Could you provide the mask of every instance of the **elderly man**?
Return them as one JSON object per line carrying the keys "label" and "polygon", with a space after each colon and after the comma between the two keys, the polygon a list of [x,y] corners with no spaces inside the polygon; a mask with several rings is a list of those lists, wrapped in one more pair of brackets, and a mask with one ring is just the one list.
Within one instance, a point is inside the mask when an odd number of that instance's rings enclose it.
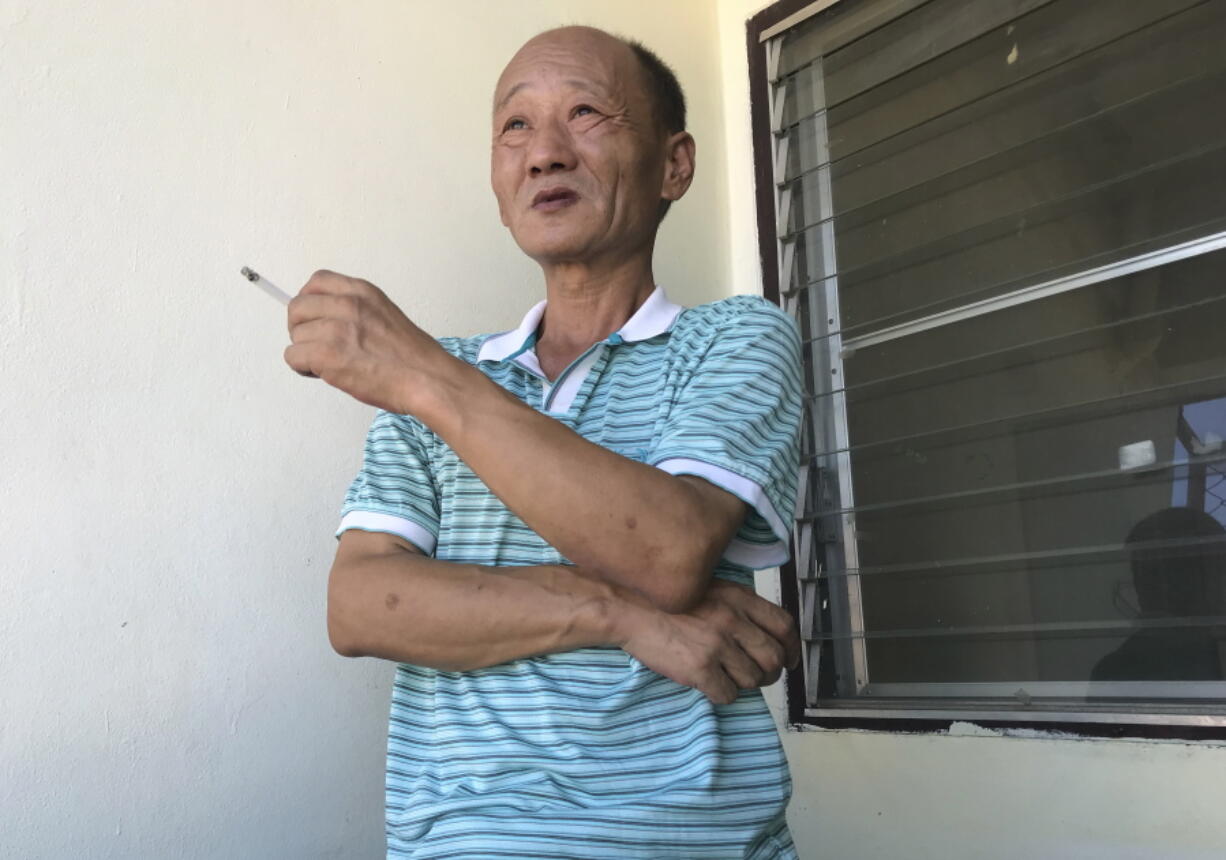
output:
{"label": "elderly man", "polygon": [[790,783],[777,734],[759,691],[798,657],[798,641],[787,615],[751,592],[752,571],[785,559],[800,410],[798,338],[790,321],[762,299],[739,296],[688,310],[671,303],[652,278],[652,251],[660,219],[692,182],[695,146],[684,128],[684,100],[673,74],[648,50],[588,28],[564,28],[533,38],[516,54],[496,84],[491,176],[503,224],[544,271],[546,295],[515,330],[492,336],[433,340],[368,282],[317,272],[290,305],[287,363],[380,408],[367,439],[364,466],[346,496],[328,597],[329,635],[338,653],[398,661],[391,708],[386,775],[388,856],[420,858],[794,858],[784,816]]}

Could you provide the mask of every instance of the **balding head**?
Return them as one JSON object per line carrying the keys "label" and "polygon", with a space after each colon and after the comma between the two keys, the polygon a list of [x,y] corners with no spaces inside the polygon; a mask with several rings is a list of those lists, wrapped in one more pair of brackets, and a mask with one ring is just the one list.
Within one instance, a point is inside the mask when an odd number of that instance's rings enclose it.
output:
{"label": "balding head", "polygon": [[679,86],[672,97],[658,101],[656,82],[663,64],[650,62],[650,52],[592,27],[567,27],[541,33],[520,48],[499,78],[494,98],[492,179],[502,218],[526,253],[538,260],[585,259],[597,254],[627,253],[628,249],[650,250],[658,224],[671,202],[683,196],[693,174],[694,142],[684,130],[670,131],[671,126],[684,125]]}
{"label": "balding head", "polygon": [[568,26],[545,31],[530,39],[514,56],[500,78],[495,93],[495,107],[507,75],[518,61],[531,61],[537,48],[544,46],[562,46],[582,51],[603,52],[617,60],[626,74],[632,74],[625,60],[632,59],[637,68],[637,82],[651,103],[653,116],[660,132],[665,135],[686,131],[686,102],[683,90],[673,70],[656,54],[638,41],[615,36],[597,28],[582,26]]}

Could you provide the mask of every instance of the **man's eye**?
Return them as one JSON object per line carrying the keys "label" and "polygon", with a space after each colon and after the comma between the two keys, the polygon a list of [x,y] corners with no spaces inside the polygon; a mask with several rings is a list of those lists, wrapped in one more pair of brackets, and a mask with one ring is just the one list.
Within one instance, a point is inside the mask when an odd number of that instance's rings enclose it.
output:
{"label": "man's eye", "polygon": [[508,121],[504,127],[504,131],[520,130],[526,127],[524,120],[516,118]]}
{"label": "man's eye", "polygon": [[573,116],[580,116],[595,113],[594,109],[592,107],[585,105],[580,105],[574,109]]}

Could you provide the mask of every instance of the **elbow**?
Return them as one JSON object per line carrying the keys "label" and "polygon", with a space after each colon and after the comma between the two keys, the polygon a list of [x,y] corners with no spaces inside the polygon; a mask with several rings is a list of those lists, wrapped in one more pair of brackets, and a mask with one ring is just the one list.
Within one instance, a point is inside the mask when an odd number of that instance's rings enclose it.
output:
{"label": "elbow", "polygon": [[355,634],[353,625],[346,622],[346,613],[338,590],[334,586],[329,588],[327,604],[327,631],[330,645],[338,655],[350,658],[366,656]]}
{"label": "elbow", "polygon": [[362,652],[350,634],[335,616],[333,612],[329,609],[327,624],[327,628],[330,645],[337,654],[344,657],[351,658],[362,656]]}
{"label": "elbow", "polygon": [[716,559],[706,547],[697,547],[688,551],[681,552],[653,566],[653,574],[650,578],[650,586],[644,589],[648,597],[659,610],[672,614],[681,614],[694,610],[705,597]]}
{"label": "elbow", "polygon": [[363,652],[348,640],[338,639],[330,630],[329,635],[330,643],[335,653],[342,657],[353,658],[364,656]]}
{"label": "elbow", "polygon": [[[647,580],[652,587],[644,590],[657,608],[668,613],[679,614],[694,611],[706,597],[714,570],[733,536],[728,527],[736,526],[730,513],[726,523],[721,516],[702,505],[680,506],[678,519],[663,538],[657,537],[658,542],[647,550],[643,569],[650,571]],[[743,518],[743,504],[735,500],[737,518]]]}

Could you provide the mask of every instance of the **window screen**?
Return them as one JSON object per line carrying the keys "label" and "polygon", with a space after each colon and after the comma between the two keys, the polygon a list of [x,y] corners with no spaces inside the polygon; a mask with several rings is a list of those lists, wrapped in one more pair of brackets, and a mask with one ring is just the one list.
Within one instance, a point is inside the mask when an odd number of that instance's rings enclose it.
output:
{"label": "window screen", "polygon": [[767,41],[780,302],[802,325],[809,396],[795,541],[805,659],[806,705],[812,713],[1027,715],[1040,719],[1211,721],[1226,711],[1226,186],[1226,2],[1078,0],[843,0]]}

